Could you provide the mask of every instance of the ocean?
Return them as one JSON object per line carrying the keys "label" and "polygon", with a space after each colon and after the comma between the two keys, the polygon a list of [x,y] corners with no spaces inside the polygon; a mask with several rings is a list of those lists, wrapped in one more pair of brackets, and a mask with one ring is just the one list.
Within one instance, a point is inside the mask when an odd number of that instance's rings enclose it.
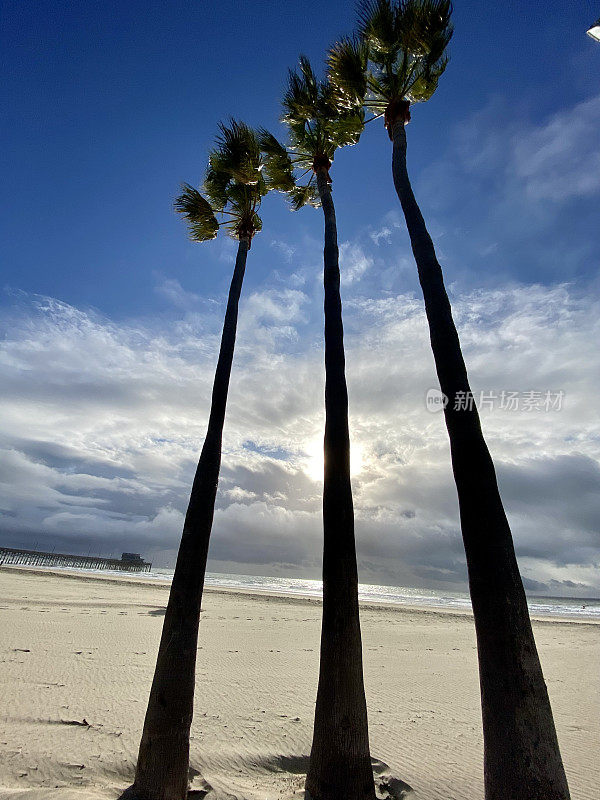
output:
{"label": "ocean", "polygon": [[[464,593],[369,584],[359,584],[359,600],[406,606],[415,605],[443,609],[471,610],[471,603],[468,594]],[[251,589],[281,594],[320,597],[322,593],[322,582],[318,580],[211,573],[207,573],[205,583],[208,586],[222,587],[234,589]],[[528,598],[530,613],[536,616],[568,617],[600,619],[600,599],[584,599],[540,596]]]}
{"label": "ocean", "polygon": [[[472,610],[468,594],[461,592],[367,584],[359,584],[359,600],[405,606],[418,606],[452,610]],[[205,586],[232,589],[251,590],[282,595],[320,597],[322,592],[322,584],[320,580],[296,578],[259,576],[206,572]],[[532,596],[528,598],[530,613],[535,616],[561,617],[582,620],[600,620],[600,598],[575,598]],[[156,569],[151,572],[142,574],[105,570],[84,570],[107,576],[113,575],[171,582],[173,569]],[[78,572],[83,571],[65,567],[63,571]],[[43,569],[43,567],[31,567],[35,569]],[[58,566],[51,569],[58,570]]]}

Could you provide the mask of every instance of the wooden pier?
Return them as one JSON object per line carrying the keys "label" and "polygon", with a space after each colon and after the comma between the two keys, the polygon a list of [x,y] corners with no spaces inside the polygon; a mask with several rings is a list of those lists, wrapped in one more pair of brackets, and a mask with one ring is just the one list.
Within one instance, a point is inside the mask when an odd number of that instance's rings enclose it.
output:
{"label": "wooden pier", "polygon": [[126,572],[149,572],[152,564],[143,560],[139,554],[129,553],[123,553],[121,559],[75,555],[0,547],[0,565],[15,565],[61,567],[71,567],[81,569],[104,570],[114,570]]}

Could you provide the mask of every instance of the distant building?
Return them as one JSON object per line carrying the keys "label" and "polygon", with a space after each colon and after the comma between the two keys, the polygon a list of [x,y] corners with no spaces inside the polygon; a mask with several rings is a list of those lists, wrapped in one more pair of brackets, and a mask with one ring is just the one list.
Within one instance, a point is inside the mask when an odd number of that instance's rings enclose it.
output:
{"label": "distant building", "polygon": [[124,552],[121,557],[122,561],[129,564],[138,564],[140,565],[144,563],[143,558],[142,560],[141,554]]}

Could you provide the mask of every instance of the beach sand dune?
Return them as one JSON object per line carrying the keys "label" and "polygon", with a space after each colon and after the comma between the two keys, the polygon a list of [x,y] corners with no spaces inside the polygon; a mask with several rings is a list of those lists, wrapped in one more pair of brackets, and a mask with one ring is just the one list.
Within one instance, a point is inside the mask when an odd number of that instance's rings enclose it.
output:
{"label": "beach sand dune", "polygon": [[[0,800],[97,800],[116,797],[131,782],[168,592],[167,587],[140,579],[112,579],[0,568],[0,695]],[[206,799],[274,800],[301,795],[309,750],[318,672],[320,605],[318,600],[209,590],[204,598],[197,672],[196,708],[191,741],[191,763],[197,774],[193,787],[210,791]],[[362,606],[362,618],[366,684],[372,751],[382,775],[389,773],[414,788],[413,800],[481,800],[483,795],[481,726],[473,619],[469,615],[398,607]],[[597,800],[600,794],[597,752],[600,741],[600,702],[599,698],[600,626],[547,620],[535,622],[535,631],[553,707],[573,800]]]}

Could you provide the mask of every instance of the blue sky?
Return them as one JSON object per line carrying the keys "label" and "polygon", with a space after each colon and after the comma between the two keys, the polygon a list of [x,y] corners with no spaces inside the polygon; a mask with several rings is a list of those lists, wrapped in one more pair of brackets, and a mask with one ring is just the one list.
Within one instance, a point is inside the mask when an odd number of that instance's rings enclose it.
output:
{"label": "blue sky", "polygon": [[[353,29],[354,4],[305,2],[137,3],[6,2],[3,13],[3,199],[1,283],[4,472],[0,486],[0,531],[6,544],[28,544],[30,536],[61,547],[109,552],[125,540],[164,564],[172,557],[205,420],[216,345],[235,245],[223,237],[203,246],[189,242],[171,204],[182,180],[199,184],[218,120],[233,116],[278,130],[279,101],[287,69],[303,51],[318,65],[334,38]],[[600,47],[584,33],[599,11],[592,2],[490,3],[456,0],[451,62],[431,102],[414,108],[408,131],[410,174],[445,270],[475,388],[565,391],[565,408],[556,416],[490,413],[484,420],[526,577],[539,590],[598,593],[600,436],[593,408],[597,391],[598,205],[600,190]],[[332,171],[342,257],[350,398],[357,458],[354,477],[362,579],[459,587],[465,579],[444,426],[422,408],[424,392],[435,383],[412,256],[389,173],[390,143],[381,124],[371,124],[358,145],[338,154]],[[263,232],[253,243],[244,290],[212,566],[245,572],[318,574],[319,522],[318,443],[322,424],[321,291],[319,281],[322,221],[318,210],[291,214],[277,195],[263,203]]]}

